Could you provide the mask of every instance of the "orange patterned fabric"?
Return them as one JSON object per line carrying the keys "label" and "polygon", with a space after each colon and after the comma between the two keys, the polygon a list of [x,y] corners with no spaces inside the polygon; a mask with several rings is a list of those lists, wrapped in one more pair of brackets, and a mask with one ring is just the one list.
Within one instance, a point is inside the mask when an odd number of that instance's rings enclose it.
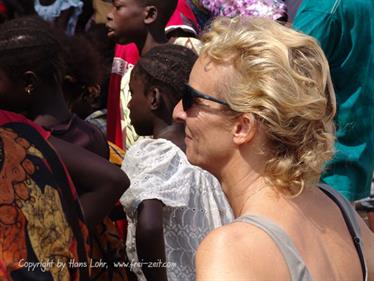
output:
{"label": "orange patterned fabric", "polygon": [[[88,276],[87,269],[69,266],[72,261],[87,263],[86,249],[87,235],[87,230],[81,219],[78,208],[79,204],[75,199],[71,191],[73,187],[58,157],[37,130],[21,122],[4,122],[4,116],[0,110],[0,252],[0,280],[25,280],[32,275],[35,280],[84,280],[79,277]],[[74,208],[75,204],[76,212],[66,210]]]}

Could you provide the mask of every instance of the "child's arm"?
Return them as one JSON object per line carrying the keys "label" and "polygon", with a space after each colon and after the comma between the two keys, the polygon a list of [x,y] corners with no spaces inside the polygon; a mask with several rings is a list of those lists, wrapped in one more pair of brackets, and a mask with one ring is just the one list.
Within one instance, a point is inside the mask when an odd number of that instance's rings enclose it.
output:
{"label": "child's arm", "polygon": [[146,200],[141,203],[138,208],[138,222],[136,228],[136,243],[138,258],[139,262],[143,262],[142,266],[142,270],[147,280],[167,280],[166,268],[161,265],[166,262],[165,249],[163,230],[163,203],[155,199],[150,200]]}
{"label": "child's arm", "polygon": [[51,136],[48,140],[50,141],[60,156],[67,168],[79,195],[79,198],[87,225],[92,228],[110,213],[123,192],[129,187],[130,183],[126,174],[120,169],[103,158],[80,147]]}

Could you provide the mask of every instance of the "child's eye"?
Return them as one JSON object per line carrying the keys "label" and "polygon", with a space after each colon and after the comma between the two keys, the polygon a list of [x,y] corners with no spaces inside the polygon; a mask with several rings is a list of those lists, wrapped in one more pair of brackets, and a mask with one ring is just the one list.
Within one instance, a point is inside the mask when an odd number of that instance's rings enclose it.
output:
{"label": "child's eye", "polygon": [[118,10],[122,8],[122,5],[117,2],[119,1],[113,1],[112,4],[115,9]]}

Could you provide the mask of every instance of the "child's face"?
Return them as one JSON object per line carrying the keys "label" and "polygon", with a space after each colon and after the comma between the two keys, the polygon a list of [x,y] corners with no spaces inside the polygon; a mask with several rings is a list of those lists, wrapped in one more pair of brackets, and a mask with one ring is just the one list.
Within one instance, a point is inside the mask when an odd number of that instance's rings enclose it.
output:
{"label": "child's face", "polygon": [[140,36],[144,33],[144,18],[146,14],[145,7],[141,2],[141,0],[113,0],[113,6],[107,17],[108,19],[107,26],[109,30],[108,37],[112,39],[118,43],[124,44],[133,42]]}
{"label": "child's face", "polygon": [[142,136],[153,135],[152,124],[152,116],[149,103],[150,101],[147,96],[145,92],[144,82],[142,79],[141,75],[137,74],[133,71],[131,75],[129,86],[131,94],[131,99],[128,105],[130,111],[130,115],[131,123],[134,127],[137,134]]}

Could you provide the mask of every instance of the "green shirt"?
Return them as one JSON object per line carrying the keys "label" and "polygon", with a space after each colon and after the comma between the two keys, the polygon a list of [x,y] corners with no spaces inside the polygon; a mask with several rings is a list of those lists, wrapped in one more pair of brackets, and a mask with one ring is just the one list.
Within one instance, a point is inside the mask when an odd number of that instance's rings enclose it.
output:
{"label": "green shirt", "polygon": [[336,153],[333,160],[327,164],[326,172],[322,176],[322,181],[332,186],[350,200],[355,200],[369,196],[374,166],[374,46],[374,0],[304,0],[300,6],[293,24],[294,28],[312,36],[318,40],[328,59],[337,100],[338,110],[335,118],[337,129]]}

